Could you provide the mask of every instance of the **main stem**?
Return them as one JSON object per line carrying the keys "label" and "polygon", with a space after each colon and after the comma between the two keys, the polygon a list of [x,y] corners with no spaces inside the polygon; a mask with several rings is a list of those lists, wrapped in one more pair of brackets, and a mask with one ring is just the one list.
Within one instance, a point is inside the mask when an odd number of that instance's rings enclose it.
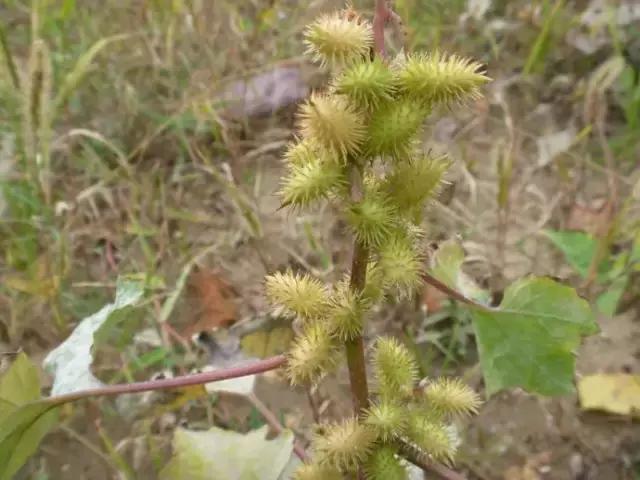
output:
{"label": "main stem", "polygon": [[[369,400],[365,361],[363,337],[360,335],[355,338],[345,342],[347,361],[349,371],[354,411],[358,415],[369,406]],[[358,293],[362,291],[365,283],[368,255],[368,249],[356,240],[354,247],[350,286],[353,291]]]}
{"label": "main stem", "polygon": [[[349,371],[353,405],[355,414],[360,415],[369,405],[369,400],[363,339],[361,334],[354,338],[345,342],[347,362]],[[369,257],[369,250],[364,244],[356,239],[354,242],[350,283],[350,289],[358,295],[365,289],[367,268]],[[375,53],[384,58],[384,27],[389,15],[386,0],[376,0],[376,7],[374,21]],[[360,202],[363,197],[362,172],[354,161],[353,161],[350,176],[351,202]]]}
{"label": "main stem", "polygon": [[[354,338],[345,342],[346,354],[349,373],[354,411],[356,415],[360,415],[369,405],[369,400],[363,339],[361,334]],[[369,254],[368,248],[356,239],[354,242],[350,283],[350,288],[354,293],[359,294],[365,289],[366,277]],[[376,0],[375,14],[373,24],[375,54],[384,59],[384,26],[389,16],[386,0]],[[363,196],[362,173],[354,161],[350,174],[351,201],[356,202],[362,201]]]}
{"label": "main stem", "polygon": [[[359,335],[354,338],[345,342],[346,354],[349,373],[354,411],[356,415],[360,415],[369,405],[369,397],[366,370],[363,337]],[[350,289],[358,295],[365,289],[367,267],[369,256],[368,248],[361,242],[355,239],[353,250],[351,275],[350,280]],[[352,166],[350,183],[351,189],[351,200],[357,202],[362,199],[363,193],[361,173],[357,166]]]}
{"label": "main stem", "polygon": [[376,0],[374,17],[373,22],[374,44],[376,55],[383,59],[385,56],[385,47],[384,28],[387,21],[390,17],[390,12],[387,3],[388,0]]}

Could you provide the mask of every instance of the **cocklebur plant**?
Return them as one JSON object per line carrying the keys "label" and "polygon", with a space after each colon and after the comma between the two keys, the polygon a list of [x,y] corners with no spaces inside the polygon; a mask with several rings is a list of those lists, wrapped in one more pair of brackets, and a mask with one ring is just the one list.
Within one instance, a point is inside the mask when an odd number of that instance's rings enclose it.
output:
{"label": "cocklebur plant", "polygon": [[333,202],[342,214],[354,239],[354,256],[349,279],[327,286],[307,275],[291,272],[279,273],[266,277],[266,293],[272,304],[300,322],[300,332],[288,356],[287,371],[291,384],[315,384],[337,367],[340,350],[346,349],[356,415],[341,422],[319,426],[312,443],[313,459],[297,471],[298,480],[332,479],[359,472],[370,479],[404,479],[407,474],[402,456],[422,457],[446,463],[452,462],[458,442],[452,419],[477,412],[480,403],[479,396],[457,379],[419,380],[416,362],[410,350],[392,338],[378,337],[370,350],[374,381],[373,394],[369,397],[362,335],[373,306],[386,299],[410,296],[422,283],[424,233],[420,226],[423,210],[437,193],[450,163],[446,157],[430,155],[420,150],[419,139],[424,120],[436,107],[451,107],[480,96],[480,87],[489,80],[478,63],[453,55],[438,53],[401,55],[391,62],[373,51],[374,33],[372,24],[356,15],[351,8],[316,19],[304,32],[308,55],[331,71],[332,78],[326,90],[314,93],[299,109],[298,135],[284,154],[287,172],[280,191],[282,205],[294,211],[325,201]]}

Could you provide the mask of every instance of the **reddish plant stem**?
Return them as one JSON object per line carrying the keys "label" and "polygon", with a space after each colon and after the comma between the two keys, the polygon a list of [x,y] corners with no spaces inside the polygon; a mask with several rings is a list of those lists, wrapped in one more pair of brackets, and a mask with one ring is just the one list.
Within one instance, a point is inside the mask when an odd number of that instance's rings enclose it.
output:
{"label": "reddish plant stem", "polygon": [[[364,348],[364,344],[362,336],[359,336],[346,342],[345,343],[354,410],[357,416],[369,406],[369,399],[366,370]],[[364,289],[366,278],[366,272],[368,260],[368,249],[359,242],[355,241],[350,286],[353,291],[359,293]]]}
{"label": "reddish plant stem", "polygon": [[[353,408],[356,415],[360,415],[369,405],[369,389],[367,385],[367,372],[364,354],[364,345],[361,334],[356,337],[345,342],[345,347],[347,355],[347,364],[349,368],[349,378],[351,385],[351,392],[353,400]],[[356,239],[353,245],[353,254],[351,266],[351,277],[349,286],[354,293],[359,294],[364,289],[367,278],[367,264],[369,260],[369,249]],[[355,165],[351,170],[351,201],[356,202],[362,200],[363,193],[362,188],[362,175]]]}
{"label": "reddish plant stem", "polygon": [[[359,415],[369,406],[369,398],[366,371],[363,337],[359,335],[354,338],[345,342],[346,354],[351,386],[354,414]],[[353,250],[350,283],[351,290],[359,295],[365,288],[367,267],[369,256],[368,247],[355,239]],[[362,176],[358,167],[354,165],[351,170],[351,201],[356,202],[362,201],[363,196]]]}
{"label": "reddish plant stem", "polygon": [[386,54],[385,43],[385,27],[388,22],[392,22],[401,38],[405,56],[407,55],[409,46],[407,39],[407,32],[402,19],[392,8],[390,0],[376,0],[375,11],[373,21],[374,45],[376,54],[380,56],[383,60]]}
{"label": "reddish plant stem", "polygon": [[[47,398],[43,400],[53,406],[90,397],[109,396],[138,393],[167,389],[172,389],[204,384],[229,379],[253,375],[276,369],[282,366],[286,362],[286,358],[283,354],[240,366],[227,368],[201,373],[188,375],[172,378],[125,384],[117,384],[94,389],[90,389]],[[253,393],[247,397],[277,434],[282,433],[283,428],[273,413]],[[293,452],[304,462],[307,458],[305,450],[300,444],[294,441]]]}
{"label": "reddish plant stem", "polygon": [[[360,335],[345,342],[345,347],[351,387],[353,408],[356,416],[361,416],[369,405],[369,398],[363,337]],[[366,282],[366,276],[369,257],[369,249],[361,242],[354,240],[350,281],[350,289],[358,295],[364,290]],[[354,163],[351,169],[350,185],[352,202],[358,202],[362,200],[363,194],[362,174],[358,166]],[[364,473],[361,468],[355,475],[356,480],[364,480]]]}
{"label": "reddish plant stem", "polygon": [[[399,28],[403,29],[402,19],[390,9],[386,0],[376,0],[375,12],[373,22],[374,44],[376,54],[381,58],[385,58],[385,45],[384,30],[387,20],[395,20]],[[426,472],[434,473],[446,480],[467,480],[463,476],[441,464],[425,461],[417,456],[410,446],[402,443],[400,452],[403,457]],[[455,299],[477,308],[486,309],[489,308],[470,299],[436,279],[426,272],[422,275],[425,281]],[[354,250],[351,284],[353,289],[355,275],[362,275],[362,288],[364,288],[368,258],[368,252],[357,254],[359,245],[357,241]],[[357,375],[349,362],[349,367],[352,389],[355,398],[358,391],[354,386],[354,380],[358,380]],[[353,274],[360,271],[356,268],[357,259],[365,257],[364,267],[359,267],[364,272]],[[356,352],[357,346],[352,346],[353,356],[357,357]],[[366,399],[363,405],[368,405],[368,393]],[[349,345],[347,345],[348,359],[350,359],[349,350]],[[360,345],[362,349],[362,338],[359,336]],[[354,195],[352,182],[352,201]],[[366,390],[366,374],[364,389]],[[362,194],[360,190],[360,199]]]}
{"label": "reddish plant stem", "polygon": [[423,271],[422,277],[425,282],[426,283],[434,287],[444,293],[448,296],[452,298],[475,308],[483,310],[490,310],[491,308],[467,297],[463,294],[452,288],[448,286],[428,273]]}
{"label": "reddish plant stem", "polygon": [[203,384],[262,373],[279,368],[286,362],[286,357],[282,354],[265,359],[253,362],[240,366],[227,368],[206,372],[181,376],[173,378],[123,384],[110,385],[98,388],[83,390],[62,395],[49,397],[43,401],[56,405],[90,397],[113,396],[159,390],[180,388],[190,386]]}
{"label": "reddish plant stem", "polygon": [[360,336],[345,343],[347,359],[348,364],[354,411],[358,416],[369,406],[368,389],[366,374],[366,369],[364,357],[364,345],[362,337]]}
{"label": "reddish plant stem", "polygon": [[391,17],[391,12],[388,7],[387,0],[376,0],[375,12],[374,14],[373,23],[374,45],[376,54],[382,59],[385,57],[385,43],[384,30],[386,23]]}
{"label": "reddish plant stem", "polygon": [[[357,337],[345,342],[346,354],[349,373],[354,411],[356,415],[360,415],[369,405],[369,395],[367,381],[363,338],[359,334]],[[369,250],[362,242],[354,240],[350,285],[351,290],[358,295],[365,289],[367,268],[369,257]],[[390,15],[386,0],[376,0],[375,12],[373,22],[375,54],[384,59],[385,49],[384,27]],[[350,187],[351,201],[358,202],[362,200],[363,196],[362,174],[355,162],[351,169]]]}

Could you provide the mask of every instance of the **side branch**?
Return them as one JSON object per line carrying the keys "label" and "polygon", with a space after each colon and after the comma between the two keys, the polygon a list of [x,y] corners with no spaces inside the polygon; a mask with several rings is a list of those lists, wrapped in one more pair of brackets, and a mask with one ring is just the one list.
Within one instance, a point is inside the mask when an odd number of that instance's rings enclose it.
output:
{"label": "side branch", "polygon": [[427,272],[423,272],[422,276],[425,283],[429,284],[452,298],[475,308],[482,310],[490,310],[490,307],[467,297],[460,292],[448,286],[428,273]]}
{"label": "side branch", "polygon": [[276,369],[284,365],[287,358],[283,355],[278,355],[266,359],[235,367],[171,378],[124,384],[110,385],[98,388],[79,391],[57,396],[48,397],[43,401],[53,404],[60,404],[90,397],[113,396],[159,390],[172,389],[204,384],[229,379],[242,377],[257,374]]}

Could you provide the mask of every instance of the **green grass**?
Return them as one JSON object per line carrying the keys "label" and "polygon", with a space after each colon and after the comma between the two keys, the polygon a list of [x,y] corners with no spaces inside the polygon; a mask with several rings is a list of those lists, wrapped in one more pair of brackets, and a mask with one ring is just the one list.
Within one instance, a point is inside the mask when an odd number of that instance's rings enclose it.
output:
{"label": "green grass", "polygon": [[539,71],[543,68],[544,63],[549,51],[553,46],[555,42],[553,40],[554,29],[557,25],[562,15],[565,4],[565,0],[544,0],[542,7],[542,14],[543,20],[542,27],[535,41],[532,46],[522,72],[526,75]]}

